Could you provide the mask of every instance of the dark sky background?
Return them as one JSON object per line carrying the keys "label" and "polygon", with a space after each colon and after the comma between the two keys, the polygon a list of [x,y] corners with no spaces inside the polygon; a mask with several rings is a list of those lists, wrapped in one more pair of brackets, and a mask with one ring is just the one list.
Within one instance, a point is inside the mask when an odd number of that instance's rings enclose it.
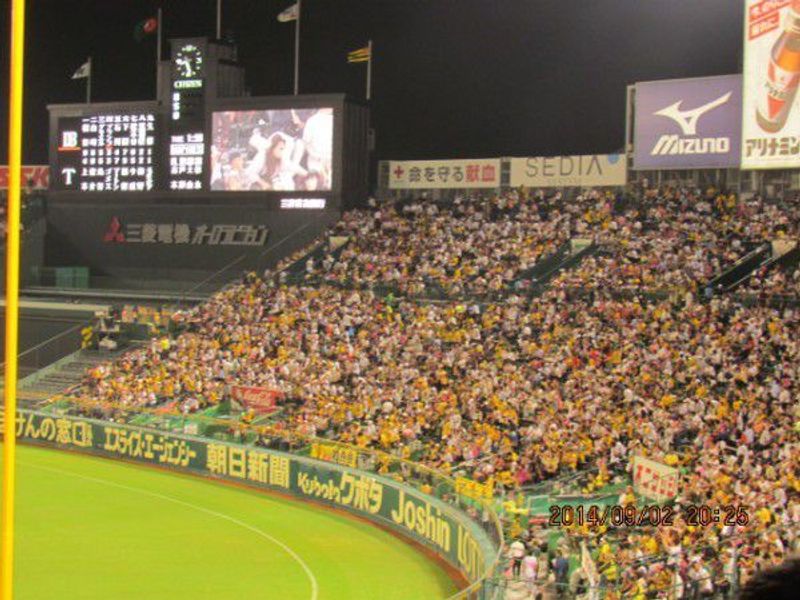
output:
{"label": "dark sky background", "polygon": [[[377,137],[377,155],[379,159],[440,158],[574,154],[616,151],[623,147],[625,87],[637,81],[734,73],[740,71],[743,4],[735,0],[304,0],[301,60],[301,93],[344,92],[363,99],[365,65],[347,65],[346,53],[374,39],[373,123]],[[155,36],[138,43],[133,37],[134,25],[163,6],[165,37],[214,35],[216,0],[28,0],[25,96],[25,163],[47,162],[47,104],[84,101],[84,80],[72,81],[70,76],[89,54],[94,62],[93,101],[145,100],[155,98]],[[223,0],[223,29],[236,38],[252,95],[286,94],[292,91],[293,24],[278,23],[275,16],[293,0]],[[0,163],[5,163],[7,147],[8,41],[8,0],[0,0],[0,73]]]}

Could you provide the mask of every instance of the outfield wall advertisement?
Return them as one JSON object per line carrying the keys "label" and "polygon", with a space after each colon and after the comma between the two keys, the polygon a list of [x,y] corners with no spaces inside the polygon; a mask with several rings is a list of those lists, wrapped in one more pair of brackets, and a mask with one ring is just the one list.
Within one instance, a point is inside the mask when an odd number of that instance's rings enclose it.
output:
{"label": "outfield wall advertisement", "polygon": [[626,185],[627,171],[625,158],[621,155],[610,154],[608,155],[593,155],[515,158],[510,159],[510,183],[513,187],[548,188],[573,187],[617,187]]}
{"label": "outfield wall advertisement", "polygon": [[800,82],[800,0],[745,0],[743,122],[742,169],[800,168],[800,99],[797,94]]}
{"label": "outfield wall advertisement", "polygon": [[182,470],[282,492],[341,508],[393,528],[430,548],[460,571],[471,582],[480,579],[493,563],[498,549],[483,529],[458,509],[440,500],[423,494],[410,486],[366,472],[334,464],[264,449],[148,430],[130,426],[69,416],[56,416],[18,410],[16,430],[20,440]]}
{"label": "outfield wall advertisement", "polygon": [[736,168],[739,164],[741,152],[741,101],[742,79],[740,75],[636,83],[634,153],[634,169],[660,169]]}

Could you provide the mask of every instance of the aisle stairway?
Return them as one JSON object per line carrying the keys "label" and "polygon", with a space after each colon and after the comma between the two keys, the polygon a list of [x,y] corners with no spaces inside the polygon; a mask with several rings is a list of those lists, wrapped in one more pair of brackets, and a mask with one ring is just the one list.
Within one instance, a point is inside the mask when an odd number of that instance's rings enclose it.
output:
{"label": "aisle stairway", "polygon": [[756,246],[750,250],[747,254],[732,265],[728,267],[708,281],[703,287],[711,290],[716,293],[722,293],[730,290],[736,287],[751,276],[762,267],[768,264],[772,258],[772,247],[768,244],[764,243]]}
{"label": "aisle stairway", "polygon": [[533,598],[524,581],[509,581],[501,600],[532,600]]}
{"label": "aisle stairway", "polygon": [[314,260],[314,265],[318,268],[327,255],[331,256],[335,263],[350,241],[341,242],[332,249],[332,244],[330,239],[326,242],[321,242],[310,251],[294,262],[289,265],[284,271],[290,281],[296,281],[305,279],[306,269],[306,264],[310,258]]}
{"label": "aisle stairway", "polygon": [[130,348],[112,352],[93,350],[80,350],[20,380],[18,387],[18,397],[21,402],[29,406],[33,406],[54,396],[63,393],[81,382],[87,370],[105,361],[113,360]]}
{"label": "aisle stairway", "polygon": [[724,291],[728,292],[744,288],[746,291],[746,284],[755,274],[763,270],[768,272],[774,269],[782,269],[789,277],[800,264],[800,245],[794,240],[779,240],[772,243],[771,248],[771,252],[767,252],[761,262],[751,269],[738,276],[733,283],[728,284]]}
{"label": "aisle stairway", "polygon": [[516,285],[526,280],[535,284],[535,288],[540,292],[544,290],[550,281],[558,276],[561,272],[575,268],[583,260],[598,253],[599,247],[590,239],[576,237],[567,241],[552,254],[542,259],[531,268],[521,272],[515,281]]}

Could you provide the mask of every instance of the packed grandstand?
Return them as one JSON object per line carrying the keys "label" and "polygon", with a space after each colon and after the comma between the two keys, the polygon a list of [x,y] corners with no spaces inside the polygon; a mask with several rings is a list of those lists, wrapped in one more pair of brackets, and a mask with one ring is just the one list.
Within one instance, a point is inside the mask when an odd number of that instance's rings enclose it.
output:
{"label": "packed grandstand", "polygon": [[[508,600],[586,594],[594,570],[605,598],[669,598],[730,597],[756,574],[800,551],[800,335],[800,272],[795,261],[772,261],[729,289],[719,279],[753,254],[799,237],[800,202],[797,197],[743,199],[723,190],[644,186],[626,195],[592,190],[570,196],[521,189],[490,196],[464,195],[446,203],[414,197],[348,212],[321,238],[265,273],[247,273],[202,304],[173,314],[168,332],[86,372],[84,380],[64,401],[77,413],[123,422],[148,411],[189,415],[228,403],[231,384],[273,389],[280,409],[270,420],[254,425],[249,411],[232,410],[231,430],[255,430],[263,447],[293,433],[327,439],[403,458],[493,487],[508,546],[497,580]],[[633,490],[632,460],[637,455],[679,470],[680,481],[670,502],[675,518],[548,527],[548,512],[537,509],[536,498],[576,498],[588,504],[602,499],[639,510],[653,503]],[[738,519],[696,523],[689,508],[735,507]],[[558,262],[560,269],[545,270],[540,265]]]}

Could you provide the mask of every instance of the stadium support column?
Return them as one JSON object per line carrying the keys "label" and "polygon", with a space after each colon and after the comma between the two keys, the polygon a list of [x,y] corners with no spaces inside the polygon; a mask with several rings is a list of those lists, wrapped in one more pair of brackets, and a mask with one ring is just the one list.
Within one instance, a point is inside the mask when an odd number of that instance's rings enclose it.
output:
{"label": "stadium support column", "polygon": [[371,100],[372,74],[373,47],[373,43],[370,38],[368,45],[369,51],[369,58],[367,66],[366,81],[366,100],[369,101]]}
{"label": "stadium support column", "polygon": [[302,0],[297,0],[297,17],[295,20],[295,45],[294,68],[294,95],[299,95],[299,69],[300,47],[300,36],[302,12]]}
{"label": "stadium support column", "polygon": [[635,97],[636,85],[628,85],[626,91],[626,105],[625,128],[624,156],[625,158],[626,170],[630,171],[636,165],[633,165],[634,145],[633,135],[634,133]]}
{"label": "stadium support column", "polygon": [[86,103],[91,104],[92,67],[92,58],[90,56],[88,60],[89,67],[88,74],[86,78]]}
{"label": "stadium support column", "polygon": [[156,70],[155,68],[156,76],[156,99],[161,100],[160,80],[161,82],[160,71],[160,64],[162,53],[162,8],[159,6],[157,13],[157,31],[156,33],[157,37],[156,46]]}
{"label": "stadium support column", "polygon": [[0,518],[0,600],[13,600],[15,469],[18,318],[21,169],[23,90],[24,26],[25,12],[25,0],[12,0],[11,10],[9,116],[9,139],[8,162],[9,177],[8,194],[8,222],[6,262],[5,398],[2,494]]}

